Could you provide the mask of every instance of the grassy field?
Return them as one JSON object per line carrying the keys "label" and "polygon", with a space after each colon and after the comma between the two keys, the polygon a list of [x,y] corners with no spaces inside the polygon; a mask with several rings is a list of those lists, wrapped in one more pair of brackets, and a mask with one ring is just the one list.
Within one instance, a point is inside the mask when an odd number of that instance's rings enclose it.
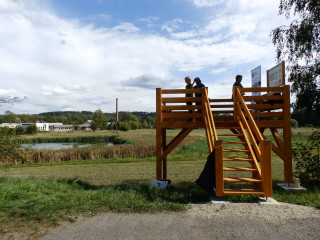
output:
{"label": "grassy field", "polygon": [[[60,221],[74,221],[78,215],[90,216],[104,211],[127,212],[141,212],[180,211],[187,208],[189,203],[208,201],[208,194],[199,188],[194,182],[200,174],[204,166],[208,153],[204,129],[197,129],[192,132],[168,158],[168,177],[172,182],[171,189],[164,191],[155,189],[150,186],[150,180],[155,178],[155,157],[139,157],[107,158],[95,159],[31,163],[22,165],[0,165],[0,234],[16,231],[26,231],[34,234],[35,238],[41,231],[42,227],[58,225]],[[274,192],[274,198],[279,201],[294,203],[320,208],[320,197],[319,188],[313,188],[304,193],[287,193],[275,187]],[[155,146],[155,130],[136,130],[138,131],[118,132],[119,138],[128,139],[134,145]],[[28,138],[51,138],[74,136],[109,136],[117,134],[112,131],[103,131],[99,132],[39,133],[35,136],[28,136]],[[283,163],[277,156],[273,155],[272,160],[272,172],[274,182],[283,181]],[[306,139],[313,129],[294,129],[293,136],[293,141]],[[179,130],[169,130],[167,136],[173,138]],[[248,201],[249,197],[240,198],[240,200]],[[271,134],[266,132],[267,136]]]}

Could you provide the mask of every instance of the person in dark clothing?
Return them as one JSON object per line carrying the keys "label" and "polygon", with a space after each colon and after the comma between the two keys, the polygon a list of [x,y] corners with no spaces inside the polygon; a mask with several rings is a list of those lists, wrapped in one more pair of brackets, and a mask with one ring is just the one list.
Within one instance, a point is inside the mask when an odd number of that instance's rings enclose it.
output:
{"label": "person in dark clothing", "polygon": [[[201,82],[201,81],[199,77],[196,77],[194,80],[193,85],[194,83],[197,84],[193,87],[196,89],[206,88],[204,87],[206,86],[202,83]],[[202,97],[202,93],[195,93],[195,97]],[[196,105],[202,105],[202,101],[198,101],[200,102],[196,102]],[[197,111],[200,113],[202,113],[202,110],[200,109]]]}
{"label": "person in dark clothing", "polygon": [[[185,88],[188,89],[193,89],[193,84],[191,83],[191,79],[188,75],[186,78],[185,76],[185,83],[187,84]],[[184,96],[189,97],[193,97],[193,93],[186,93],[186,95]],[[186,102],[187,105],[192,105],[192,102]],[[192,110],[189,110],[190,113],[192,113]]]}
{"label": "person in dark clothing", "polygon": [[[241,83],[243,77],[241,76],[243,75],[236,75],[235,80],[236,80],[233,85],[233,88],[236,87],[244,88],[243,87]],[[246,94],[245,93],[241,93],[242,96]],[[233,98],[233,93],[232,95],[232,100]]]}

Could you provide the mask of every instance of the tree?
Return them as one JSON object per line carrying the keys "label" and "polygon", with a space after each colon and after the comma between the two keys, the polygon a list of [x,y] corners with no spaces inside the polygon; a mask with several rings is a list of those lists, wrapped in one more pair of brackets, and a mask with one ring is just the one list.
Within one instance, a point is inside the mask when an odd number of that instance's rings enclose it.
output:
{"label": "tree", "polygon": [[16,97],[12,97],[8,96],[6,97],[0,97],[0,107],[1,105],[1,104],[6,103],[12,104],[18,102],[22,101],[28,98],[26,97],[22,98]]}
{"label": "tree", "polygon": [[14,162],[17,160],[21,160],[23,164],[25,159],[24,157],[21,153],[20,148],[21,148],[21,144],[18,136],[13,135],[8,127],[1,127],[0,130],[0,160],[5,163],[10,162]]}
{"label": "tree", "polygon": [[29,126],[26,128],[26,133],[29,134],[35,134],[37,132],[37,128],[35,124],[33,124]]}
{"label": "tree", "polygon": [[107,118],[100,109],[98,110],[96,110],[93,116],[92,123],[95,123],[97,127],[97,129],[106,130],[108,126],[108,122]]}
{"label": "tree", "polygon": [[296,17],[289,26],[281,26],[273,30],[271,34],[273,43],[276,47],[277,56],[276,57],[278,61],[285,59],[288,65],[287,69],[289,73],[288,78],[289,82],[292,82],[292,92],[296,94],[296,101],[293,107],[297,110],[303,110],[307,113],[316,113],[320,116],[320,60],[320,5],[319,0],[280,0],[279,15],[284,14],[288,20],[291,12]]}
{"label": "tree", "polygon": [[8,110],[5,112],[5,115],[3,119],[5,122],[10,123],[15,123],[17,119],[17,115],[14,113]]}

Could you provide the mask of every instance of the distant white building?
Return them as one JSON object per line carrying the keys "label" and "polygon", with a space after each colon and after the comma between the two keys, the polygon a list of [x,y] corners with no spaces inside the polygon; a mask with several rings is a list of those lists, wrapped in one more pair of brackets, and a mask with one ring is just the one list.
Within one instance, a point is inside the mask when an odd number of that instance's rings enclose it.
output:
{"label": "distant white building", "polygon": [[[25,129],[32,125],[36,125],[37,129],[40,131],[73,131],[75,130],[74,125],[65,125],[61,123],[42,123],[38,122],[36,123],[2,123],[1,122],[0,127],[4,127],[15,128],[19,126],[23,127]],[[91,129],[91,120],[89,120],[85,123],[84,124],[80,124],[78,130],[86,131],[90,131]]]}

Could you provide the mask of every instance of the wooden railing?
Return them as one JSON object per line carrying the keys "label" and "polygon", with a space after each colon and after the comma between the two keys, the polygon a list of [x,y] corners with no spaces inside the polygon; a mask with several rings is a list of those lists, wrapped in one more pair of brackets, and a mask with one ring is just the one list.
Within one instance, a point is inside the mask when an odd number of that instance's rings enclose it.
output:
{"label": "wooden railing", "polygon": [[[258,176],[257,177],[261,179],[261,187],[265,194],[265,196],[272,196],[271,158],[271,140],[265,140],[260,131],[247,105],[244,100],[244,98],[241,93],[241,88],[234,88],[233,94],[234,98],[234,116],[239,124],[242,131],[247,142],[252,144],[248,144],[248,147],[252,155],[257,172]],[[261,167],[259,164],[260,161]]]}

